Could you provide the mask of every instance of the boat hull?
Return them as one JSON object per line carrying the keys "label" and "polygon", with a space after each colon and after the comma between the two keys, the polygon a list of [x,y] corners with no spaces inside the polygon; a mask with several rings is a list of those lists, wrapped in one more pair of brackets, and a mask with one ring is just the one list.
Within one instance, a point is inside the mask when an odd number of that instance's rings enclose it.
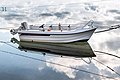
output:
{"label": "boat hull", "polygon": [[88,31],[81,32],[70,34],[38,34],[24,33],[20,33],[19,36],[21,41],[25,41],[40,42],[44,42],[59,43],[67,43],[81,41],[85,41],[89,40],[95,30],[96,29],[92,29],[90,30],[86,30]]}

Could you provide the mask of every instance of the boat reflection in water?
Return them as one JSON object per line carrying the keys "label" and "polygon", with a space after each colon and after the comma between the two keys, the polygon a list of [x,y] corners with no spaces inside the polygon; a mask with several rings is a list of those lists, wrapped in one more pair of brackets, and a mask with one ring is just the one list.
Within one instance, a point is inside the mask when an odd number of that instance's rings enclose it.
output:
{"label": "boat reflection in water", "polygon": [[37,42],[33,42],[19,41],[17,39],[13,38],[12,37],[11,42],[16,43],[20,44],[19,45],[19,47],[17,47],[21,50],[28,51],[38,51],[48,53],[59,55],[66,56],[79,57],[77,58],[82,57],[95,57],[96,56],[93,52],[89,44],[87,43],[89,42],[84,41],[86,42],[81,42],[67,43],[62,44],[54,43],[45,43],[41,42],[43,43]]}

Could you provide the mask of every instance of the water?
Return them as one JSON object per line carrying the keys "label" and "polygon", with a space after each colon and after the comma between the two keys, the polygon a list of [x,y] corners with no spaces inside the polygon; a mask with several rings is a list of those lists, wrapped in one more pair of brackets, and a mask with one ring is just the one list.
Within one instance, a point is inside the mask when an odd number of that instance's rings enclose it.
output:
{"label": "water", "polygon": [[[70,1],[64,0],[65,5],[63,5],[63,2],[58,0],[59,1],[50,1],[52,2],[47,1],[43,4],[41,3],[45,1],[38,1],[38,3],[36,2],[30,1],[27,1],[26,5],[24,2],[17,0],[19,1],[15,2],[8,1],[8,4],[4,4],[7,2],[3,2],[3,4],[0,4],[1,7],[6,7],[6,8],[5,12],[1,12],[0,17],[0,52],[0,80],[115,80],[115,79],[119,80],[120,78],[120,28],[115,29],[108,31],[98,33],[94,33],[89,41],[80,43],[70,44],[65,45],[61,44],[61,45],[54,44],[47,45],[49,44],[42,44],[38,45],[38,43],[19,42],[19,38],[18,35],[13,36],[9,33],[9,28],[14,27],[15,28],[19,26],[21,22],[26,21],[30,24],[36,24],[36,25],[45,23],[49,24],[53,23],[58,24],[59,22],[65,24],[72,24],[82,22],[80,23],[85,23],[91,19],[95,21],[94,26],[98,27],[99,28],[95,31],[98,31],[106,29],[112,25],[115,25],[120,23],[119,12],[120,12],[119,3],[115,2],[118,0],[110,1],[104,1],[100,0],[96,1],[83,1],[83,2],[71,0],[71,3],[67,3]],[[7,28],[8,30],[4,30]],[[43,50],[46,49],[47,47],[47,50]],[[22,2],[21,4],[19,3]]]}
{"label": "water", "polygon": [[[87,54],[87,56],[85,55],[77,55],[77,57],[73,55],[61,55],[60,53],[64,53],[64,54],[68,53],[74,53],[74,47],[67,50],[68,49],[64,48],[64,47],[69,45],[64,45],[63,49],[64,50],[66,49],[67,52],[62,52],[62,48],[61,47],[59,51],[56,47],[55,45],[52,45],[49,47],[53,46],[53,50],[55,46],[55,50],[58,50],[58,52],[59,54],[53,53],[56,51],[51,52],[44,51],[40,49],[40,50],[21,48],[20,49],[21,44],[24,48],[27,44],[28,47],[34,45],[36,46],[36,44],[23,43],[17,44],[17,40],[15,44],[15,40],[14,40],[16,38],[19,40],[18,36],[16,35],[14,39],[12,35],[10,34],[8,30],[2,31],[1,29],[0,34],[1,38],[0,39],[1,43],[0,44],[0,79],[3,80],[10,80],[8,79],[17,80],[39,80],[37,79],[48,80],[48,79],[55,80],[72,80],[72,79],[76,80],[80,79],[82,80],[86,79],[93,80],[93,79],[97,80],[106,79],[104,80],[110,79],[105,77],[112,77],[118,79],[119,79],[120,75],[119,77],[120,69],[119,71],[120,63],[119,64],[120,56],[120,45],[119,29],[115,29],[117,30],[113,30],[106,32],[98,33],[94,33],[90,40],[89,39],[88,43],[84,42],[81,43],[84,43],[79,45],[81,45],[85,44],[85,47],[82,48],[85,49],[86,47],[86,45],[90,45],[89,48],[86,49],[86,51],[76,50],[82,52],[79,54]],[[80,47],[77,43],[76,44],[72,44],[69,46],[74,45],[78,45]],[[11,42],[12,38],[13,39],[14,41],[14,43]],[[39,46],[36,47],[40,47],[40,44]],[[114,71],[110,70],[113,69]],[[84,72],[87,71],[89,72]],[[92,51],[91,49],[92,47]],[[96,58],[95,56],[96,54]]]}

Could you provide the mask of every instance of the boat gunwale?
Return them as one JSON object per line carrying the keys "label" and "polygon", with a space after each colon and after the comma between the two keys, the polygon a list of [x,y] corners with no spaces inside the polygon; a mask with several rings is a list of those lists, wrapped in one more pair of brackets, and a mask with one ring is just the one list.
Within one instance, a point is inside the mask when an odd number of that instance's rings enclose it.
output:
{"label": "boat gunwale", "polygon": [[75,31],[63,32],[65,31],[61,32],[54,32],[56,33],[50,32],[43,32],[35,33],[34,31],[34,33],[31,31],[32,32],[28,31],[18,31],[18,34],[23,35],[34,35],[38,36],[36,35],[40,36],[44,36],[57,35],[68,35],[82,33],[91,31],[95,31],[97,29],[95,28],[88,28],[88,29],[81,31],[77,30]]}

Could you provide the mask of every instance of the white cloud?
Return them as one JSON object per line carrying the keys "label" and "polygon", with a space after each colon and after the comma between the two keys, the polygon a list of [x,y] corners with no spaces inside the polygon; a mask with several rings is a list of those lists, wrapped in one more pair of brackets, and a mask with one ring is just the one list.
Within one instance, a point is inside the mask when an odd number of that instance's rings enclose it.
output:
{"label": "white cloud", "polygon": [[[77,0],[63,0],[50,0],[52,1],[46,0],[35,0],[37,1],[29,0],[11,0],[13,1],[7,0],[2,0],[0,4],[2,6],[4,3],[4,6],[7,6],[7,12],[5,12],[1,14],[2,16],[0,17],[7,19],[5,20],[3,19],[1,24],[9,24],[9,26],[11,22],[13,26],[16,22],[18,24],[22,22],[22,21],[26,21],[32,23],[32,22],[37,23],[52,23],[50,22],[56,23],[60,22],[65,23],[74,23],[82,21],[87,21],[91,20],[100,21],[106,25],[108,25],[107,21],[115,21],[115,19],[114,17],[118,16],[119,18],[118,14],[110,13],[107,11],[116,9],[119,10],[119,7],[118,7],[120,4],[115,2],[119,0],[108,0],[104,1],[98,0],[83,0],[85,1]],[[63,12],[66,11],[70,13],[69,15],[65,15],[64,19],[62,18],[61,20],[60,18],[55,16],[56,15],[46,17],[42,17],[41,19],[40,14],[43,13],[49,13],[54,14],[58,12]],[[117,20],[117,24],[119,21],[120,20]],[[66,4],[67,5],[62,5],[62,4]],[[111,5],[114,4],[116,5]],[[9,19],[11,20],[6,20]],[[12,15],[13,14],[15,15]]]}

